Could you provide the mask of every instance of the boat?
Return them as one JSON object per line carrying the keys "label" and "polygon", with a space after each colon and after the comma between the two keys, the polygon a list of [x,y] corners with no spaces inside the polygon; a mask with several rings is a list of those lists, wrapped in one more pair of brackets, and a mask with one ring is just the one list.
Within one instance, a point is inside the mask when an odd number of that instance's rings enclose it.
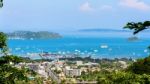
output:
{"label": "boat", "polygon": [[101,45],[100,48],[108,48],[108,45]]}

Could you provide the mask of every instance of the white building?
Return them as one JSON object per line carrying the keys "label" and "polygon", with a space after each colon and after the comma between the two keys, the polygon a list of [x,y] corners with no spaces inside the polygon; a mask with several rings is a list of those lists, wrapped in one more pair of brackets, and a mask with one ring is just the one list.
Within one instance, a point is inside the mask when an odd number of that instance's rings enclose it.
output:
{"label": "white building", "polygon": [[80,76],[81,74],[81,70],[79,69],[73,69],[69,67],[71,66],[66,66],[63,71],[64,71],[65,75],[68,76],[72,77],[75,76]]}
{"label": "white building", "polygon": [[83,65],[83,62],[81,61],[76,61],[76,65],[78,66]]}
{"label": "white building", "polygon": [[47,79],[48,75],[45,68],[44,64],[36,63],[33,64],[33,63],[29,64],[28,65],[29,69],[30,69],[38,73],[40,76],[45,77],[46,77]]}

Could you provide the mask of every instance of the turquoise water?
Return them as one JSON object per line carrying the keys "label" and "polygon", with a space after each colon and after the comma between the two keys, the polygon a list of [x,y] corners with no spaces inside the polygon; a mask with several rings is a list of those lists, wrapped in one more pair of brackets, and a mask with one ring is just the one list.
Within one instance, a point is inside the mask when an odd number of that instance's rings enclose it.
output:
{"label": "turquoise water", "polygon": [[40,53],[44,51],[45,52],[60,53],[64,54],[69,53],[80,53],[81,56],[87,56],[91,55],[92,57],[101,58],[120,58],[124,57],[131,58],[140,58],[148,56],[149,52],[147,49],[147,48],[150,44],[150,39],[143,38],[138,41],[131,42],[126,39],[128,38],[105,38],[107,37],[103,38],[91,38],[93,37],[87,38],[83,37],[79,38],[71,37],[64,37],[66,38],[57,39],[39,40],[9,40],[8,43],[11,53],[18,55],[25,55],[28,53]]}

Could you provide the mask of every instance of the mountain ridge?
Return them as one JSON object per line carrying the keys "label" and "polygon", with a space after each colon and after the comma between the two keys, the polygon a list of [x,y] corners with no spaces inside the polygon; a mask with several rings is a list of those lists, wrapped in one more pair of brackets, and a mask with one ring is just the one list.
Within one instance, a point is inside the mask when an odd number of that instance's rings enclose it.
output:
{"label": "mountain ridge", "polygon": [[60,34],[52,32],[44,31],[33,32],[31,31],[13,31],[15,32],[7,33],[5,34],[7,35],[9,39],[48,39],[57,38],[61,38],[62,36]]}

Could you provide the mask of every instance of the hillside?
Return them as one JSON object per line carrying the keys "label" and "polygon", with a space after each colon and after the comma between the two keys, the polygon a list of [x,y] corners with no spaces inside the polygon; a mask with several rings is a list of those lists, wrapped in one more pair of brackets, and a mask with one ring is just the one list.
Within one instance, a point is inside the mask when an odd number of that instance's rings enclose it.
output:
{"label": "hillside", "polygon": [[14,31],[16,32],[8,33],[7,34],[8,38],[11,39],[46,39],[57,38],[61,38],[62,36],[60,34],[52,32],[42,31],[37,32],[25,31]]}

